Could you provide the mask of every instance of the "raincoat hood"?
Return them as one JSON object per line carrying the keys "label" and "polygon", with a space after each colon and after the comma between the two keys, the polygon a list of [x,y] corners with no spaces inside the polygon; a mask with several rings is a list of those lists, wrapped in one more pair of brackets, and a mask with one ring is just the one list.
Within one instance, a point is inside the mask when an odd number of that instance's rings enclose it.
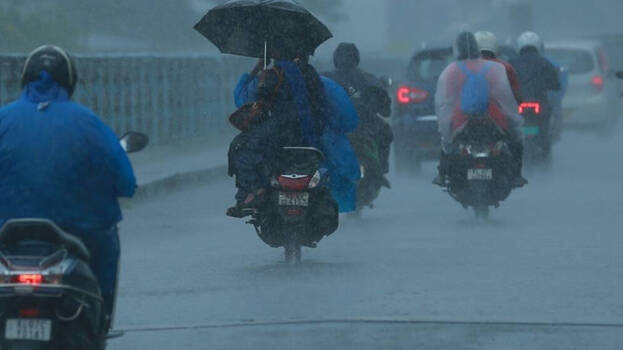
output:
{"label": "raincoat hood", "polygon": [[334,53],[334,64],[336,69],[341,70],[349,70],[357,68],[360,62],[360,53],[356,45],[352,43],[341,43],[337,48]]}
{"label": "raincoat hood", "polygon": [[58,83],[54,80],[51,74],[44,70],[41,70],[38,80],[28,83],[25,87],[23,93],[23,98],[34,103],[39,103],[59,101],[67,101],[69,98],[69,93]]}

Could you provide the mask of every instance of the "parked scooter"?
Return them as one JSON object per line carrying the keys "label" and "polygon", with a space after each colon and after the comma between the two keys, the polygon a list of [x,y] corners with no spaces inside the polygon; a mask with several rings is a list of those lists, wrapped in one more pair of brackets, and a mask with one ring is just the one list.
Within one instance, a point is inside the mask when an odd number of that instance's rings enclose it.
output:
{"label": "parked scooter", "polygon": [[[103,302],[98,283],[89,266],[90,253],[80,239],[64,231],[52,221],[38,218],[8,219],[0,230],[0,350],[102,350],[106,348],[107,333]],[[123,148],[129,153],[140,151],[148,145],[148,139],[146,135],[130,132],[123,136],[120,141]]]}

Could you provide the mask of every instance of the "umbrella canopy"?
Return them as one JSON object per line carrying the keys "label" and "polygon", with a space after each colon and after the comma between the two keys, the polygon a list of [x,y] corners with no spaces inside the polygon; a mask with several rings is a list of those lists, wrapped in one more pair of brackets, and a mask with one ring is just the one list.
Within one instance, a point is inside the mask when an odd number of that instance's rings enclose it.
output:
{"label": "umbrella canopy", "polygon": [[261,58],[265,56],[268,49],[268,57],[279,59],[288,59],[313,54],[318,46],[333,36],[328,28],[306,9],[293,0],[235,0],[216,7],[209,11],[193,28],[199,32],[217,46],[222,53]]}

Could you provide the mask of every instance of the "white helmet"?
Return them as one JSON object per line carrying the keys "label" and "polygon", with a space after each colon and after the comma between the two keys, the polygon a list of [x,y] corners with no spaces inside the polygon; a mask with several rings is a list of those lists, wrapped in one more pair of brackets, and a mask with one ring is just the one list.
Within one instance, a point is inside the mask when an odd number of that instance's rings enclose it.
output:
{"label": "white helmet", "polygon": [[533,47],[537,50],[540,51],[543,46],[543,42],[538,34],[531,32],[525,32],[519,36],[517,42],[519,52],[525,48],[529,47]]}
{"label": "white helmet", "polygon": [[481,52],[486,51],[490,52],[496,56],[498,55],[499,48],[497,38],[493,33],[486,31],[480,31],[475,33],[475,37]]}

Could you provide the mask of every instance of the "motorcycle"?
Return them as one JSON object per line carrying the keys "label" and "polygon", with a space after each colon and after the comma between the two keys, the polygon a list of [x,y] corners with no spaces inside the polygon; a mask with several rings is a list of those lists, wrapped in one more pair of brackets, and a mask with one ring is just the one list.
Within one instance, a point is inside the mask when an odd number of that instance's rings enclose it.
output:
{"label": "motorcycle", "polygon": [[[391,101],[385,89],[375,86],[370,86],[365,89],[362,95],[363,106],[360,107],[359,113],[361,130],[357,130],[348,136],[360,163],[361,175],[357,190],[357,215],[366,207],[373,208],[373,203],[378,197],[382,187],[391,188],[390,184],[385,176],[388,166],[383,164],[386,160],[387,155],[384,156],[381,144],[394,138],[391,129],[383,119],[391,116]],[[391,82],[390,78],[385,78],[386,81]]]}
{"label": "motorcycle", "polygon": [[357,186],[357,214],[366,207],[374,208],[373,203],[380,194],[382,187],[390,188],[389,182],[386,178],[382,170],[379,151],[375,141],[368,138],[355,135],[351,135],[350,140],[359,160],[361,172],[361,177]]}
{"label": "motorcycle", "polygon": [[[103,311],[103,301],[97,280],[89,266],[90,253],[81,240],[64,231],[52,221],[38,218],[8,219],[0,230],[0,350],[102,350],[106,348],[106,340],[122,334],[107,333],[108,322]],[[148,136],[131,132],[123,136],[119,142],[127,153],[141,151],[148,143]]]}
{"label": "motorcycle", "polygon": [[[277,175],[271,178],[271,185],[266,194],[266,202],[261,209],[245,209],[252,218],[248,223],[253,225],[259,237],[268,245],[275,248],[284,247],[285,262],[291,264],[300,263],[302,258],[301,246],[305,246],[314,248],[323,236],[315,234],[319,225],[324,225],[323,220],[314,220],[314,215],[324,203],[321,197],[331,196],[327,187],[328,177],[325,169],[320,169],[324,159],[323,153],[316,148],[306,147],[283,147],[280,158]],[[334,208],[337,222],[337,204]]]}
{"label": "motorcycle", "polygon": [[522,102],[519,107],[519,113],[524,117],[525,121],[523,129],[525,138],[524,145],[524,161],[526,165],[550,167],[551,163],[551,155],[552,143],[550,134],[552,129],[551,119],[541,103],[537,102]]}
{"label": "motorcycle", "polygon": [[448,194],[466,208],[472,207],[477,219],[488,219],[490,206],[499,207],[499,203],[508,197],[512,189],[512,173],[508,165],[512,158],[510,151],[503,132],[488,118],[481,119],[470,119],[463,131],[454,139],[455,151],[449,155],[449,166],[447,189]]}

